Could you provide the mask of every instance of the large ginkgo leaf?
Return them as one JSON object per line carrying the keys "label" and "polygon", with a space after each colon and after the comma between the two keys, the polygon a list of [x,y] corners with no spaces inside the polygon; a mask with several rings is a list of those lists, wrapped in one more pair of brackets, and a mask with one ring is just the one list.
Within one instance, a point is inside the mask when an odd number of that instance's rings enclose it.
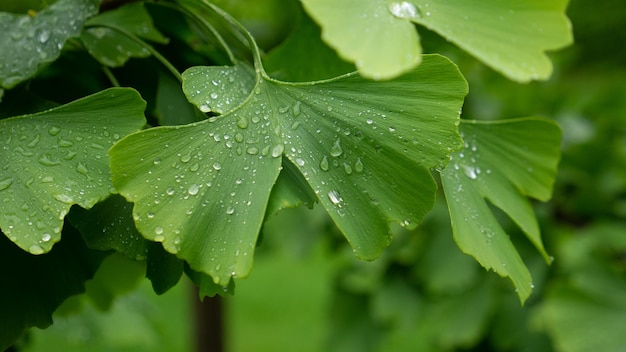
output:
{"label": "large ginkgo leaf", "polygon": [[2,164],[0,171],[0,229],[17,245],[33,254],[41,254],[49,251],[54,243],[59,241],[64,217],[74,203],[88,209],[109,195],[112,189],[107,152],[111,145],[125,135],[141,128],[146,123],[143,114],[145,103],[135,90],[123,88],[112,88],[44,112],[0,120],[0,140],[4,141],[0,149]]}
{"label": "large ginkgo leaf", "polygon": [[486,0],[478,2],[471,0],[418,0],[400,1],[378,0],[303,0],[304,8],[321,26],[324,40],[346,59],[355,63],[363,75],[374,78],[386,78],[393,77],[419,64],[421,48],[413,23],[421,24],[435,31],[495,69],[513,80],[524,82],[531,80],[548,78],[552,71],[552,65],[544,51],[558,49],[572,43],[571,26],[565,14],[568,0]]}
{"label": "large ginkgo leaf", "polygon": [[[352,74],[324,81],[308,83],[288,83],[271,80],[260,68],[256,72],[250,94],[238,99],[239,105],[224,114],[195,124],[151,129],[127,136],[111,149],[113,181],[120,194],[135,203],[134,214],[137,227],[146,238],[163,243],[164,248],[186,260],[193,269],[211,275],[218,284],[225,286],[232,276],[245,276],[249,272],[257,236],[262,223],[271,191],[285,161],[299,173],[345,235],[359,258],[374,259],[389,242],[388,226],[391,221],[413,229],[433,204],[436,187],[429,168],[441,168],[447,163],[450,153],[461,146],[457,130],[459,110],[467,90],[466,82],[452,63],[442,56],[424,56],[423,65],[396,79],[384,82],[374,82]],[[212,101],[212,106],[227,106],[222,99],[231,99],[239,83],[226,77],[233,73],[247,71],[231,67],[193,67],[183,74],[185,92],[198,106]]]}
{"label": "large ginkgo leaf", "polygon": [[464,149],[454,154],[449,165],[442,173],[442,182],[450,213],[455,241],[464,252],[473,256],[483,266],[511,279],[515,286],[520,300],[524,301],[530,294],[532,286],[531,277],[517,251],[488,206],[487,200],[502,210],[517,224],[548,262],[550,261],[541,241],[539,228],[527,196],[546,201],[550,197],[560,153],[560,128],[550,120],[535,118],[526,118],[496,122],[486,122],[468,121],[460,126],[465,145]]}

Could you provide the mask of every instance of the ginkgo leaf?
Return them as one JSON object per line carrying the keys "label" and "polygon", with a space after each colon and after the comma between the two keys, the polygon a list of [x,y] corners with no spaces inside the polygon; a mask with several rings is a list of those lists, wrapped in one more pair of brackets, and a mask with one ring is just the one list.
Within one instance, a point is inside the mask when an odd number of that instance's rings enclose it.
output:
{"label": "ginkgo leaf", "polygon": [[522,0],[518,1],[496,0],[482,0],[479,7],[474,0],[432,0],[422,1],[414,0],[410,2],[416,5],[417,13],[411,20],[435,31],[512,80],[523,82],[548,78],[552,72],[552,64],[545,51],[558,49],[571,44],[573,40],[570,23],[565,12],[569,0]]}
{"label": "ginkgo leaf", "polygon": [[[263,221],[270,193],[278,177],[282,162],[289,162],[300,173],[361,258],[374,259],[389,242],[389,222],[396,222],[413,229],[433,205],[436,186],[429,169],[444,167],[451,153],[461,145],[457,130],[459,110],[467,90],[467,84],[454,65],[442,56],[424,56],[424,64],[407,74],[386,82],[374,82],[352,74],[325,81],[302,83],[288,83],[272,80],[261,70],[256,70],[255,86],[239,106],[220,116],[185,126],[160,127],[133,134],[121,140],[111,150],[113,181],[120,193],[135,205],[133,212],[138,229],[146,238],[163,243],[164,248],[187,261],[192,269],[211,275],[217,284],[226,285],[231,277],[248,275],[258,233]],[[197,105],[230,92],[238,84],[225,78],[235,68],[194,67],[183,73],[185,92]],[[202,86],[195,80],[205,80]]]}
{"label": "ginkgo leaf", "polygon": [[134,38],[127,36],[131,35],[163,44],[167,43],[167,39],[153,26],[152,20],[143,3],[132,3],[114,10],[105,12],[91,18],[84,23],[86,28],[81,34],[81,40],[89,53],[102,64],[112,67],[122,66],[132,57],[150,57],[150,51]]}
{"label": "ginkgo leaf", "polygon": [[465,144],[464,149],[454,154],[448,167],[442,171],[442,182],[450,213],[455,240],[462,251],[475,257],[481,265],[511,279],[515,286],[520,300],[524,301],[530,294],[532,286],[530,274],[512,243],[489,208],[487,200],[502,210],[517,224],[549,263],[550,259],[543,246],[538,225],[527,196],[546,201],[550,196],[560,154],[560,128],[550,120],[535,118],[526,118],[495,122],[465,121],[460,128]]}
{"label": "ginkgo leaf", "polygon": [[371,0],[303,0],[304,8],[322,27],[323,39],[346,59],[355,63],[363,75],[374,78],[388,78],[393,77],[419,64],[419,55],[421,48],[416,30],[411,24],[417,23],[437,32],[509,78],[521,82],[549,78],[553,66],[544,51],[557,49],[572,43],[571,26],[565,14],[568,0],[522,0],[518,1],[482,0],[479,7],[474,0],[411,0],[405,1]]}
{"label": "ginkgo leaf", "polygon": [[0,138],[3,142],[0,153],[3,164],[0,174],[0,229],[17,245],[33,254],[41,254],[49,251],[53,244],[59,241],[64,218],[73,204],[77,204],[84,208],[89,208],[108,196],[112,189],[107,151],[113,143],[125,135],[141,128],[146,123],[143,114],[145,103],[135,90],[124,88],[112,88],[44,112],[0,120]]}
{"label": "ginkgo leaf", "polygon": [[[421,61],[422,48],[419,42],[419,36],[412,23],[393,15],[388,8],[388,0],[303,0],[302,4],[311,17],[319,23],[322,29],[322,37],[329,45],[336,50],[342,58],[354,63],[363,76],[378,79],[388,79],[399,75],[417,66]],[[415,5],[409,4],[414,9]]]}
{"label": "ginkgo leaf", "polygon": [[5,13],[0,13],[0,47],[13,49],[0,51],[0,87],[11,88],[34,75],[41,64],[51,62],[57,59],[64,44],[68,39],[79,35],[85,19],[98,12],[98,0],[60,0],[32,16],[30,14],[20,15]]}

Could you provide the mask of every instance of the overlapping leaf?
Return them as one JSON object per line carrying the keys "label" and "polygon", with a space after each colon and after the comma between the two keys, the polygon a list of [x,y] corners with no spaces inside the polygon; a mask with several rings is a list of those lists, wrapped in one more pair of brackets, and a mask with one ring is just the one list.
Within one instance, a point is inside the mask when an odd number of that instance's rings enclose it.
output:
{"label": "overlapping leaf", "polygon": [[541,241],[539,228],[527,196],[546,201],[550,197],[560,153],[560,131],[557,125],[549,120],[532,118],[497,122],[469,122],[461,124],[461,132],[465,142],[465,148],[452,156],[450,165],[442,172],[442,180],[452,221],[453,232],[456,242],[463,251],[475,257],[483,266],[511,279],[516,287],[518,295],[523,302],[530,294],[532,286],[530,274],[510,240],[487,205],[486,199],[502,210],[514,220],[547,261],[550,261]]}
{"label": "overlapping leaf", "polygon": [[34,75],[41,64],[51,62],[58,58],[63,45],[68,39],[79,35],[85,19],[97,12],[98,0],[60,0],[33,16],[29,15],[19,15],[0,12],[0,47],[5,48],[0,54],[0,87],[11,88]]}
{"label": "overlapping leaf", "polygon": [[142,114],[146,104],[135,90],[115,88],[100,92],[48,111],[0,120],[0,138],[3,142],[0,153],[3,165],[0,171],[0,228],[17,245],[33,254],[41,254],[50,250],[53,244],[59,240],[64,218],[72,205],[77,204],[84,208],[89,208],[107,196],[112,189],[107,151],[113,143],[128,133],[138,130],[146,122]]}
{"label": "overlapping leaf", "polygon": [[111,11],[105,12],[89,19],[84,25],[88,28],[81,33],[81,40],[90,54],[102,64],[112,67],[123,66],[130,57],[150,57],[150,51],[136,39],[141,38],[164,44],[167,40],[153,25],[152,20],[142,3],[133,3]]}
{"label": "overlapping leaf", "polygon": [[303,0],[304,7],[322,27],[324,39],[345,58],[356,63],[361,73],[367,76],[385,78],[394,76],[418,64],[421,48],[411,22],[421,24],[435,31],[513,80],[524,82],[535,79],[546,79],[551,74],[552,66],[545,52],[569,45],[572,41],[571,26],[564,13],[568,0],[529,0],[513,1],[493,0],[481,1],[479,7],[474,0],[420,0],[398,1],[369,0],[365,1],[349,0]]}
{"label": "overlapping leaf", "polygon": [[[351,244],[359,257],[373,260],[388,243],[388,222],[396,222],[413,229],[432,206],[436,187],[428,168],[443,167],[452,151],[458,148],[460,141],[457,131],[459,109],[467,90],[466,83],[454,65],[441,56],[427,56],[419,68],[393,80],[382,82],[369,81],[353,74],[325,81],[297,84],[272,81],[259,69],[250,95],[239,100],[241,104],[223,115],[192,125],[155,128],[128,136],[111,149],[113,181],[120,193],[135,204],[134,215],[138,229],[149,239],[163,243],[165,249],[186,260],[194,270],[210,274],[219,285],[226,285],[232,276],[246,276],[250,270],[255,242],[264,217],[270,193],[278,177],[283,161],[289,163],[299,172]],[[210,101],[220,106],[238,84],[226,78],[235,68],[195,67],[184,73],[186,93],[197,105]]]}

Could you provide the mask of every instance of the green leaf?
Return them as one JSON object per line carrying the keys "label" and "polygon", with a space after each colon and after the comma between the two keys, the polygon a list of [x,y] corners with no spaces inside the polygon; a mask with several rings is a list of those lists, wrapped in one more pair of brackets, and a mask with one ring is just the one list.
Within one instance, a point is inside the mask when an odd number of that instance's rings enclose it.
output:
{"label": "green leaf", "polygon": [[81,233],[89,248],[105,251],[110,250],[114,250],[134,260],[145,260],[148,254],[148,247],[150,242],[144,239],[136,229],[132,216],[132,203],[127,202],[124,198],[118,195],[112,195],[103,201],[98,203],[89,210],[78,207],[72,208],[67,218]]}
{"label": "green leaf", "polygon": [[[387,82],[373,82],[352,74],[325,81],[298,84],[273,81],[259,70],[253,92],[238,107],[223,115],[190,125],[150,129],[127,137],[114,146],[111,151],[114,184],[123,196],[135,203],[134,214],[138,229],[146,238],[163,243],[165,249],[185,260],[196,270],[213,276],[217,284],[225,285],[232,276],[244,277],[250,270],[256,239],[264,217],[270,193],[281,169],[281,159],[292,164],[304,178],[351,244],[359,258],[374,259],[389,242],[388,222],[396,222],[413,229],[433,205],[436,186],[428,168],[442,167],[460,141],[456,130],[459,109],[467,89],[466,83],[454,65],[441,56],[425,56],[423,65],[408,74]],[[224,78],[223,68],[194,67],[182,74],[185,81],[204,77],[206,83],[199,89],[184,84],[186,94],[198,105],[232,92],[237,83]]]}
{"label": "green leaf", "polygon": [[395,17],[388,8],[387,0],[302,0],[304,7],[310,15],[321,27],[324,41],[337,51],[343,59],[354,62],[360,74],[366,77],[377,79],[388,79],[399,75],[417,66],[421,61],[422,50],[419,42],[419,38],[412,23],[401,18]]}
{"label": "green leaf", "polygon": [[1,282],[0,297],[0,310],[2,319],[0,321],[0,350],[4,350],[16,340],[26,328],[34,326],[44,328],[52,324],[51,316],[54,311],[66,298],[84,291],[84,282],[92,277],[104,256],[102,252],[91,250],[87,248],[76,231],[65,226],[62,240],[50,253],[40,256],[33,256],[21,250],[3,236],[0,236],[0,278]]}
{"label": "green leaf", "polygon": [[165,251],[160,243],[150,243],[147,261],[147,268],[146,277],[150,279],[154,292],[158,294],[163,294],[176,285],[182,275],[184,267],[184,262],[173,255]]}
{"label": "green leaf", "polygon": [[460,128],[465,144],[464,149],[454,154],[449,165],[442,173],[442,181],[449,208],[455,240],[462,251],[475,257],[481,265],[511,279],[515,286],[520,300],[524,301],[530,294],[532,286],[530,274],[510,240],[493,215],[486,200],[501,209],[517,224],[548,262],[550,261],[541,241],[539,228],[527,196],[546,201],[550,196],[560,154],[560,130],[557,125],[549,120],[536,118],[526,118],[495,122],[466,121]]}
{"label": "green leaf", "polygon": [[0,138],[3,142],[0,152],[0,156],[4,163],[0,175],[0,228],[17,245],[33,254],[44,254],[59,240],[64,217],[74,203],[84,208],[90,208],[109,195],[112,189],[107,151],[112,144],[123,136],[140,128],[145,122],[143,111],[145,103],[135,90],[123,88],[115,88],[100,92],[65,105],[43,112],[0,120]]}
{"label": "green leaf", "polygon": [[437,32],[447,39],[513,80],[524,82],[535,79],[547,79],[552,71],[552,65],[544,51],[558,49],[572,43],[571,24],[564,13],[568,0],[525,0],[515,1],[491,0],[481,1],[479,6],[474,0],[395,1],[385,0],[303,0],[304,8],[321,26],[324,40],[345,59],[356,63],[360,73],[368,77],[386,79],[402,73],[419,64],[421,49],[417,33],[411,23],[417,23]]}
{"label": "green leaf", "polygon": [[81,39],[87,50],[95,59],[106,66],[115,67],[123,66],[127,60],[133,57],[143,58],[150,56],[150,51],[140,42],[126,35],[129,34],[159,43],[164,44],[169,41],[153,26],[152,19],[141,2],[126,5],[112,11],[108,11],[91,18],[85,22],[87,29],[81,33]]}
{"label": "green leaf", "polygon": [[571,44],[573,40],[570,23],[565,13],[568,0],[523,0],[517,1],[495,0],[482,0],[479,5],[473,0],[429,0],[423,1],[400,2],[403,4],[414,4],[417,16],[409,19],[436,32],[511,79],[520,82],[549,78],[552,72],[552,65],[545,51],[558,49]]}
{"label": "green leaf", "polygon": [[0,47],[13,49],[0,51],[0,87],[11,88],[34,75],[41,64],[51,62],[58,58],[63,45],[68,39],[79,35],[85,19],[97,12],[98,0],[60,0],[33,16],[29,15],[19,15],[0,12]]}

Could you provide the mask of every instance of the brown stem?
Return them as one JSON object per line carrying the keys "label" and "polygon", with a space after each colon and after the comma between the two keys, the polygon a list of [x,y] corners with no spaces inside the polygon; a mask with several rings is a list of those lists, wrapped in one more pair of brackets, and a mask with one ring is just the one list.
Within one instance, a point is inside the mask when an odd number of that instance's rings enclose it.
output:
{"label": "brown stem", "polygon": [[198,290],[195,286],[192,291],[193,295],[195,322],[195,350],[198,352],[221,352],[225,351],[224,346],[223,302],[221,297],[217,295],[214,297],[205,297],[203,301],[198,300]]}

